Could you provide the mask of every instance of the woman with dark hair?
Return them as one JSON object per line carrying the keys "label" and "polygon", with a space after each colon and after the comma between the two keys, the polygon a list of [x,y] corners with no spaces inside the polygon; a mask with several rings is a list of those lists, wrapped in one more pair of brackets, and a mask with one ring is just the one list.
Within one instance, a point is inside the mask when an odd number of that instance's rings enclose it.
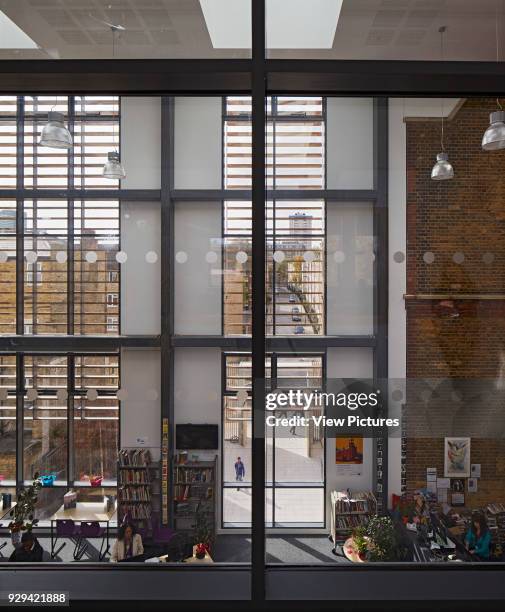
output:
{"label": "woman with dark hair", "polygon": [[122,561],[129,558],[138,556],[143,554],[144,551],[142,541],[140,534],[136,533],[136,527],[131,523],[125,523],[118,529],[118,537],[112,548],[110,561],[115,562]]}
{"label": "woman with dark hair", "polygon": [[478,513],[473,516],[470,528],[465,537],[465,545],[470,554],[483,559],[488,559],[490,555],[490,551],[491,535],[484,514]]}

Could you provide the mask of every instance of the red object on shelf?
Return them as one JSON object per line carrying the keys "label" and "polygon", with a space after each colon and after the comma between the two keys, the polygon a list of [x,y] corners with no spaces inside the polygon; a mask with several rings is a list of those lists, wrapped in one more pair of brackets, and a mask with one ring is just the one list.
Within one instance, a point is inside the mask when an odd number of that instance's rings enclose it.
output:
{"label": "red object on shelf", "polygon": [[103,476],[96,476],[90,478],[90,483],[91,487],[100,487],[103,480]]}

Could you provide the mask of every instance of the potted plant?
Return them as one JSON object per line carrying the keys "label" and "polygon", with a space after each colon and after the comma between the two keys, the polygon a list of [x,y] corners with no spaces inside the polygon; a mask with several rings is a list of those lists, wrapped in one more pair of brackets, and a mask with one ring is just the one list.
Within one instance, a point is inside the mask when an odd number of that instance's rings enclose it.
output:
{"label": "potted plant", "polygon": [[196,545],[195,552],[195,557],[200,560],[205,558],[206,553],[208,552],[208,548],[206,544],[202,543],[200,543]]}
{"label": "potted plant", "polygon": [[34,518],[35,510],[39,491],[42,486],[38,473],[36,473],[32,484],[18,492],[16,503],[10,513],[11,521],[8,526],[11,533],[11,540],[14,547],[20,545],[22,531],[28,530],[29,531],[37,524],[38,520]]}
{"label": "potted plant", "polygon": [[393,522],[391,518],[387,516],[375,516],[371,518],[366,527],[366,534],[369,539],[369,545],[368,550],[370,561],[391,561],[397,559],[398,548],[398,544],[395,530]]}
{"label": "potted plant", "polygon": [[204,547],[207,552],[210,552],[213,538],[213,531],[202,503],[200,501],[195,513],[195,519],[193,544],[198,546],[200,545]]}
{"label": "potted plant", "polygon": [[353,532],[353,541],[354,547],[361,561],[367,559],[368,547],[369,542],[368,539],[366,528],[365,526],[358,526]]}

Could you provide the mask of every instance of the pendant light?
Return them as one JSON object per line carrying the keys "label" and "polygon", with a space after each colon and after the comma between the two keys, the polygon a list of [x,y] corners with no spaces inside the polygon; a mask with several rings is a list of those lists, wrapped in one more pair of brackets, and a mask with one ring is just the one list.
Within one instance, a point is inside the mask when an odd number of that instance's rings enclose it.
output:
{"label": "pendant light", "polygon": [[[431,179],[437,181],[448,180],[454,178],[454,171],[451,164],[448,160],[448,155],[445,151],[444,142],[444,102],[442,98],[441,109],[441,152],[437,154],[436,160],[437,160],[432,169],[431,175]],[[441,36],[441,60],[443,61],[444,57],[443,48],[443,36],[446,30],[446,26],[441,26],[438,30]]]}
{"label": "pendant light", "polygon": [[56,105],[57,107],[58,100],[56,97],[56,102],[48,114],[48,121],[42,130],[38,145],[46,147],[60,149],[70,149],[73,144],[72,136],[67,128],[64,124],[64,117],[63,113],[53,110]]}
{"label": "pendant light", "polygon": [[[483,135],[482,142],[482,149],[486,151],[493,151],[503,149],[505,148],[505,111],[503,111],[502,106],[498,98],[497,99],[497,105],[499,110],[490,113],[490,124]],[[498,8],[496,7],[495,29],[496,49],[496,61],[499,62],[499,47],[498,24]]]}
{"label": "pendant light", "polygon": [[[116,150],[108,152],[108,158],[103,168],[103,177],[112,180],[120,180],[126,178],[126,173],[120,161],[119,152]],[[115,34],[117,30],[124,29],[122,26],[116,26],[109,23],[112,35],[112,56],[114,59],[115,51]],[[115,125],[113,122],[113,140],[115,140]],[[118,139],[119,141],[119,134]]]}

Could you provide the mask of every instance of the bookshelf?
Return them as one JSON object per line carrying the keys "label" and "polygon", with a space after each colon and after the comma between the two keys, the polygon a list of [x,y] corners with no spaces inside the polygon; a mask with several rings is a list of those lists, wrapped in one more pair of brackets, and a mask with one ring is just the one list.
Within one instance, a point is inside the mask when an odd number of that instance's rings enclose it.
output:
{"label": "bookshelf", "polygon": [[159,466],[157,462],[152,462],[149,449],[141,448],[126,448],[120,450],[118,454],[118,494],[117,498],[118,510],[118,524],[121,524],[126,516],[140,528],[149,530],[152,513],[158,509],[159,485]]}
{"label": "bookshelf", "polygon": [[331,494],[331,528],[330,537],[335,546],[339,542],[345,541],[356,527],[367,524],[370,518],[377,513],[377,500],[371,491],[360,491],[352,492],[348,490],[346,491],[333,491]]}
{"label": "bookshelf", "polygon": [[499,503],[489,503],[486,509],[486,516],[488,525],[492,538],[492,543],[498,546],[502,549],[505,547],[505,504]]}
{"label": "bookshelf", "polygon": [[173,512],[174,528],[178,531],[193,533],[195,529],[197,510],[204,516],[211,533],[211,539],[215,541],[216,508],[217,455],[214,460],[193,462],[175,463],[173,469],[173,489],[174,493],[173,504]]}

